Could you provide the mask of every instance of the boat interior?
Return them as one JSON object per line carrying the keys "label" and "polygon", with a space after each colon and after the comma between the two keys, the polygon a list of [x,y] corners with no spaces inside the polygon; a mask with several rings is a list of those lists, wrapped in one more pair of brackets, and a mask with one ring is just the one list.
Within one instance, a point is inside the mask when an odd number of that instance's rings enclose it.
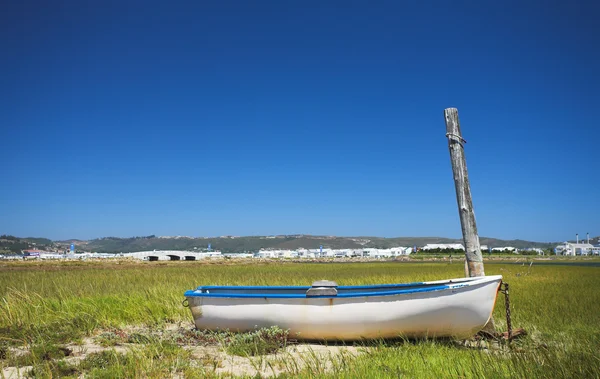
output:
{"label": "boat interior", "polygon": [[281,296],[301,297],[340,296],[348,296],[364,294],[374,294],[422,292],[446,289],[449,284],[453,284],[471,281],[476,278],[462,278],[452,280],[429,282],[422,282],[399,284],[362,285],[358,286],[338,286],[337,283],[330,281],[320,281],[314,282],[312,286],[200,286],[194,291],[190,291],[186,295],[198,296],[209,295],[224,296],[251,295],[280,297]]}

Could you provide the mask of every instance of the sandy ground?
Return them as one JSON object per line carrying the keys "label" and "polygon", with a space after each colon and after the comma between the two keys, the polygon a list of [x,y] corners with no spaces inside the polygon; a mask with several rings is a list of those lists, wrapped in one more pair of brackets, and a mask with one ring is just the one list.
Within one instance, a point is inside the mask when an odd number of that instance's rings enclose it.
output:
{"label": "sandy ground", "polygon": [[[276,376],[283,372],[293,373],[301,370],[306,367],[317,367],[324,372],[330,371],[335,363],[345,358],[359,355],[366,348],[351,346],[329,346],[318,344],[294,344],[288,346],[279,353],[253,357],[245,357],[229,355],[219,346],[205,346],[183,345],[182,347],[190,351],[197,365],[222,376],[256,376],[267,377]],[[70,344],[65,346],[73,352],[63,360],[72,364],[76,364],[90,354],[113,349],[118,352],[123,353],[139,345],[135,344],[125,344],[109,347],[104,347],[96,343],[93,338],[85,338],[81,344]],[[13,379],[26,377],[32,366],[23,367],[7,367],[2,369],[2,378]],[[13,349],[14,354],[25,354],[28,350],[22,349]],[[173,329],[172,325],[166,329]]]}
{"label": "sandy ground", "polygon": [[355,356],[361,353],[360,348],[349,346],[328,346],[316,344],[300,344],[287,347],[284,351],[274,354],[255,357],[244,357],[228,355],[216,347],[194,347],[190,349],[194,357],[210,368],[211,364],[217,374],[228,376],[256,376],[267,377],[276,376],[283,372],[293,373],[299,371],[308,366],[313,368],[316,364],[324,371],[330,371],[334,363],[340,360],[342,356]]}
{"label": "sandy ground", "polygon": [[[85,338],[82,344],[78,345],[71,344],[64,346],[72,350],[72,354],[68,357],[64,360],[71,363],[77,363],[89,354],[105,350],[114,349],[118,352],[126,353],[129,347],[121,346],[116,346],[108,348],[96,344],[92,338]],[[24,378],[31,368],[32,370],[32,366],[25,366],[21,367],[5,367],[2,372],[3,376],[2,379]],[[25,354],[28,350],[20,349],[13,349],[13,353],[18,354]]]}

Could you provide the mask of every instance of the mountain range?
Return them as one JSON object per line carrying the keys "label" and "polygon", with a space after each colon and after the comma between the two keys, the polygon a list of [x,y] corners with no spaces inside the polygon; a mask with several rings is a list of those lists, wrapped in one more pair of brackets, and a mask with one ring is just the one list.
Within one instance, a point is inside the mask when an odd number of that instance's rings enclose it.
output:
{"label": "mountain range", "polygon": [[[393,238],[371,237],[350,237],[328,236],[298,235],[279,235],[275,236],[239,236],[203,237],[167,236],[160,237],[152,236],[124,238],[110,237],[99,238],[87,241],[74,240],[66,241],[57,241],[57,243],[74,243],[80,250],[103,252],[128,252],[150,250],[182,250],[207,249],[210,243],[211,248],[225,253],[246,252],[253,252],[263,249],[283,249],[316,248],[320,247],[337,249],[344,248],[363,248],[367,247],[380,248],[385,248],[401,246],[414,246],[421,247],[427,244],[454,243],[463,243],[461,239],[437,237],[399,237]],[[503,240],[494,238],[480,237],[480,244],[492,247],[512,246],[520,249],[533,247],[544,248],[552,248],[557,244],[516,240]]]}
{"label": "mountain range", "polygon": [[[225,253],[255,252],[261,249],[280,249],[317,248],[321,247],[337,249],[344,248],[385,248],[401,246],[409,247],[414,246],[421,247],[427,244],[436,244],[463,243],[462,239],[438,237],[396,237],[392,238],[374,237],[350,237],[305,235],[248,236],[193,237],[181,236],[158,236],[152,235],[126,238],[116,237],[106,237],[88,240],[73,239],[53,241],[49,239],[28,237],[24,238],[4,235],[0,236],[0,252],[5,251],[19,252],[23,250],[32,248],[54,250],[67,250],[72,243],[80,251],[87,251],[111,253],[143,251],[148,250],[206,250],[209,246],[214,250],[219,250]],[[520,249],[531,248],[552,248],[559,243],[537,242],[522,240],[508,240],[486,237],[480,237],[480,245],[486,245],[492,248],[510,246]],[[600,244],[600,236],[589,239],[592,244]]]}

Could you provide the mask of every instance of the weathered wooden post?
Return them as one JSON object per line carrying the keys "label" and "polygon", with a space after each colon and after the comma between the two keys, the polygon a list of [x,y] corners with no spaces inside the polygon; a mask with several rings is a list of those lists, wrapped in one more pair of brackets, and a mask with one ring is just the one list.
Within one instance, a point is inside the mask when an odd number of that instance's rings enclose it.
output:
{"label": "weathered wooden post", "polygon": [[455,108],[447,108],[444,112],[446,127],[446,135],[448,142],[451,160],[459,213],[465,247],[465,275],[469,277],[485,276],[482,256],[476,224],[468,175],[464,150],[464,144],[466,141],[462,138],[458,115],[458,110]]}

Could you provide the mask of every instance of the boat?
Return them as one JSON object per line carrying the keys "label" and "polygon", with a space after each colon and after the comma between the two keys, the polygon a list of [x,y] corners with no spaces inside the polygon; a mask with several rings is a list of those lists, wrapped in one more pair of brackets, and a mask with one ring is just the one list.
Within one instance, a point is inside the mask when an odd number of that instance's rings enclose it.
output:
{"label": "boat", "polygon": [[483,328],[491,317],[502,279],[499,275],[413,283],[351,286],[339,286],[333,281],[317,281],[311,286],[201,286],[184,294],[198,330],[224,330],[244,332],[266,327],[277,326],[288,331],[291,337],[303,340],[335,340],[346,341],[383,338],[433,338],[448,337],[460,339],[471,337]]}

